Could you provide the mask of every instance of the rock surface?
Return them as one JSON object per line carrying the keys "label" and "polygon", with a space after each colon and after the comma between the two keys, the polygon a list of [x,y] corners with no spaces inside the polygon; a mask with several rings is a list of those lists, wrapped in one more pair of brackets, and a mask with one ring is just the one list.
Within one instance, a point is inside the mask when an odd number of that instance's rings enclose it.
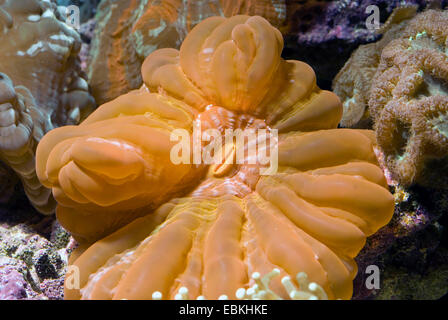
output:
{"label": "rock surface", "polygon": [[[354,299],[412,299],[439,299],[448,292],[448,195],[442,190],[414,187],[408,190],[404,190],[396,186],[391,186],[395,196],[396,202],[395,214],[391,222],[367,240],[367,244],[356,259],[359,266],[359,271],[354,283]],[[377,265],[380,270],[380,289],[367,290],[365,283],[369,275],[365,273],[366,267],[370,265]]]}
{"label": "rock surface", "polygon": [[75,244],[68,233],[57,223],[54,216],[45,217],[36,213],[28,201],[20,188],[16,188],[15,198],[6,205],[0,205],[0,300],[35,299],[63,299],[63,281],[68,257]]}
{"label": "rock surface", "polygon": [[291,59],[299,59],[311,65],[316,71],[319,86],[326,89],[330,89],[332,80],[348,59],[353,51],[361,44],[372,42],[379,39],[380,35],[376,34],[374,30],[367,29],[366,22],[371,13],[366,13],[366,7],[373,5],[379,7],[380,17],[380,24],[384,23],[395,8],[400,5],[417,4],[422,9],[426,4],[426,0],[358,0],[354,1],[339,0],[335,1],[290,1],[287,8],[289,28],[286,37],[284,56]]}

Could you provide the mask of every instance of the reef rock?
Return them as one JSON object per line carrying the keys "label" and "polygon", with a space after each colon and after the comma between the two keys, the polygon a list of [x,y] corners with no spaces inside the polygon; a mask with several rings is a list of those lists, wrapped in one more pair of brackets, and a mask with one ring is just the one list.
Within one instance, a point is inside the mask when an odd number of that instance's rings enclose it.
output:
{"label": "reef rock", "polygon": [[[358,274],[354,281],[354,299],[373,299],[386,300],[397,299],[416,300],[439,299],[446,294],[448,286],[448,227],[448,217],[446,213],[448,209],[448,196],[444,190],[416,186],[406,189],[396,186],[391,186],[396,203],[394,216],[389,224],[368,239],[365,247],[356,258],[359,268]],[[367,288],[366,283],[370,274],[366,272],[366,268],[371,265],[376,265],[380,271],[380,288]]]}
{"label": "reef rock", "polygon": [[31,202],[40,212],[48,214],[53,212],[55,204],[50,191],[41,186],[35,175],[34,153],[38,142],[44,134],[55,127],[67,124],[76,124],[87,116],[95,107],[95,103],[89,92],[88,86],[81,73],[78,56],[81,44],[79,34],[62,21],[57,7],[54,1],[25,0],[7,0],[0,3],[0,16],[2,49],[0,53],[0,158],[16,171],[24,184],[25,190]]}
{"label": "reef rock", "polygon": [[97,102],[101,104],[111,100],[133,89],[139,88],[143,84],[140,71],[143,60],[151,53],[157,49],[164,48],[179,48],[187,33],[199,22],[211,16],[230,16],[239,14],[258,15],[265,17],[275,26],[280,26],[284,24],[286,16],[285,0],[214,0],[210,1],[172,0],[153,1],[105,0],[100,3],[96,17],[97,25],[90,55],[90,62],[88,68],[88,79]]}
{"label": "reef rock", "polygon": [[[71,272],[67,275],[65,292],[68,299],[172,299],[177,297],[214,299],[252,296],[249,289],[264,276],[272,293],[263,298],[350,298],[357,269],[354,258],[364,245],[366,238],[388,223],[393,213],[394,202],[373,151],[374,133],[368,130],[336,129],[342,113],[342,105],[334,93],[317,88],[314,70],[304,63],[280,58],[283,45],[282,34],[261,17],[240,15],[229,18],[214,17],[204,20],[189,33],[180,49],[160,49],[148,56],[142,66],[143,86],[101,106],[80,125],[54,129],[42,139],[37,150],[37,174],[44,185],[52,189],[58,202],[57,219],[82,243],[71,257]],[[213,130],[216,139],[226,134],[226,129],[254,129],[264,132],[264,136],[248,137],[244,148],[233,140],[215,143],[226,150],[221,155],[232,161],[212,164],[184,162],[175,165],[171,155],[173,143],[169,136],[178,128],[187,135],[186,145],[194,144],[196,126]],[[245,153],[255,144],[259,153],[277,147],[278,155],[268,164],[260,160],[260,154]],[[198,149],[208,155],[209,145],[200,144]],[[240,150],[244,150],[242,162],[234,162]],[[311,293],[301,287],[313,283]]]}
{"label": "reef rock", "polygon": [[0,300],[19,300],[27,298],[27,293],[26,289],[28,285],[23,276],[23,275],[10,265],[5,263],[5,259],[0,256]]}
{"label": "reef rock", "polygon": [[327,1],[310,0],[306,1],[287,1],[287,19],[288,27],[285,33],[285,44],[284,57],[290,59],[299,59],[311,65],[316,72],[319,86],[329,89],[334,78],[355,49],[359,46],[379,39],[381,35],[374,29],[369,29],[366,24],[368,18],[372,15],[372,11],[365,11],[370,5],[378,8],[380,26],[384,24],[395,8],[405,5],[415,5],[420,8],[424,8],[428,1],[422,0],[358,0],[354,1],[340,0]]}
{"label": "reef rock", "polygon": [[63,288],[62,284],[69,255],[75,244],[70,236],[55,220],[54,216],[37,215],[29,203],[25,201],[25,196],[22,192],[19,200],[12,204],[0,206],[0,240],[1,244],[0,251],[0,299],[11,299],[15,300],[30,299],[63,299]]}
{"label": "reef rock", "polygon": [[79,32],[81,36],[82,44],[81,49],[79,55],[81,63],[81,68],[83,72],[87,72],[87,68],[89,57],[92,41],[94,34],[96,26],[96,20],[93,18],[80,25],[80,27]]}

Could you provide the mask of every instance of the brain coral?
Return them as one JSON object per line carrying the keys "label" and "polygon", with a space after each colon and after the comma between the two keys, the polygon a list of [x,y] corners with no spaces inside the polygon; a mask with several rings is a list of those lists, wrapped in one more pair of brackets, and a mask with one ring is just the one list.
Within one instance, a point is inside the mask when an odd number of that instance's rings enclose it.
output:
{"label": "brain coral", "polygon": [[343,101],[344,113],[341,126],[363,127],[369,121],[373,120],[378,143],[384,154],[386,164],[392,175],[400,184],[407,185],[415,183],[435,185],[442,187],[447,186],[445,173],[448,166],[448,149],[447,112],[448,104],[447,41],[446,26],[448,22],[448,11],[428,10],[409,20],[415,13],[415,7],[398,8],[384,27],[387,31],[379,42],[361,46],[353,55],[335,79],[334,88]]}
{"label": "brain coral", "polygon": [[55,202],[51,197],[51,192],[40,184],[35,173],[34,155],[37,144],[42,136],[54,127],[66,124],[76,124],[91,112],[95,104],[88,91],[87,83],[81,75],[77,55],[80,48],[80,38],[77,32],[61,21],[54,1],[24,0],[2,0],[0,4],[0,20],[1,26],[0,39],[2,43],[2,49],[0,53],[0,109],[0,157],[17,172],[23,181],[26,193],[34,206],[43,213],[50,213],[54,211]]}
{"label": "brain coral", "polygon": [[368,103],[371,84],[377,70],[381,57],[381,53],[385,46],[389,44],[394,39],[400,37],[410,18],[414,17],[417,11],[417,6],[403,6],[395,9],[389,18],[383,26],[377,33],[383,34],[381,40],[368,44],[359,46],[333,80],[333,86],[334,92],[341,98],[343,105],[343,115],[340,124],[344,127],[365,127],[370,120],[369,116]]}
{"label": "brain coral", "polygon": [[448,11],[430,10],[419,15],[409,22],[403,33],[403,37],[393,41],[383,50],[379,67],[372,85],[369,103],[370,111],[375,122],[375,127],[378,143],[384,153],[387,166],[399,182],[405,185],[416,183],[443,186],[447,186],[448,152],[448,35],[446,27],[448,23]]}
{"label": "brain coral", "polygon": [[0,162],[0,182],[1,180],[0,187],[0,204],[7,204],[10,200],[14,192],[15,187],[18,181],[17,177],[11,169],[2,162]]}
{"label": "brain coral", "polygon": [[174,0],[150,1],[136,0],[105,0],[99,5],[97,17],[97,24],[92,46],[90,62],[88,68],[89,83],[92,87],[92,91],[98,103],[105,103],[133,89],[139,88],[142,84],[140,69],[143,61],[150,53],[160,48],[178,48],[189,31],[202,20],[212,16],[230,16],[238,14],[257,15],[263,16],[276,26],[282,26],[286,16],[286,5],[284,0]]}
{"label": "brain coral", "polygon": [[[179,50],[163,49],[154,52],[145,61],[142,68],[144,86],[100,107],[79,126],[54,129],[42,139],[37,150],[37,174],[44,185],[52,189],[58,204],[57,215],[61,222],[82,244],[71,257],[72,266],[79,271],[79,288],[73,287],[70,276],[66,280],[66,299],[134,299],[202,297],[209,299],[264,296],[274,298],[322,297],[348,299],[352,296],[352,281],[358,270],[353,259],[364,245],[366,238],[388,222],[392,216],[394,203],[373,152],[374,135],[368,130],[336,129],[342,110],[339,99],[333,93],[318,89],[313,69],[300,61],[284,61],[280,56],[283,45],[282,34],[261,17],[235,16],[231,18],[214,17],[204,20],[190,32]],[[176,127],[190,131],[199,123],[204,128],[263,128],[272,132],[278,129],[278,170],[269,175],[260,175],[261,162],[246,162],[221,165],[173,165],[167,158],[172,144],[168,135]],[[263,289],[269,287],[270,293],[261,293],[254,288],[261,280]]]}

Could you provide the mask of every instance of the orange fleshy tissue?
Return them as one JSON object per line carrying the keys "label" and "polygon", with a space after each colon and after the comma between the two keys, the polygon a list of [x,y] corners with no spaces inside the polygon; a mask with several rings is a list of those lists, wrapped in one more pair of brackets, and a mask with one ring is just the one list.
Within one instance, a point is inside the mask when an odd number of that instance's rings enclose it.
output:
{"label": "orange fleshy tissue", "polygon": [[[393,215],[394,203],[373,151],[374,135],[370,130],[336,129],[342,115],[342,105],[335,94],[317,88],[314,70],[300,61],[284,61],[281,57],[283,42],[280,32],[261,17],[236,16],[229,18],[213,17],[203,21],[190,32],[180,49],[161,49],[148,56],[142,67],[143,87],[102,105],[80,125],[54,129],[42,139],[37,150],[37,174],[43,184],[52,189],[58,203],[57,216],[62,225],[70,231],[82,245],[71,256],[71,270],[66,277],[65,298],[73,299],[351,299],[357,267],[354,258],[365,244],[365,239],[387,223]],[[179,128],[193,135],[198,122],[202,128],[214,128],[224,135],[227,129],[260,129],[277,133],[277,170],[269,175],[260,174],[261,163],[246,161],[221,165],[173,163],[169,153],[175,144],[169,136]],[[234,159],[236,150],[225,153],[226,159]],[[248,137],[248,145],[259,140]]]}

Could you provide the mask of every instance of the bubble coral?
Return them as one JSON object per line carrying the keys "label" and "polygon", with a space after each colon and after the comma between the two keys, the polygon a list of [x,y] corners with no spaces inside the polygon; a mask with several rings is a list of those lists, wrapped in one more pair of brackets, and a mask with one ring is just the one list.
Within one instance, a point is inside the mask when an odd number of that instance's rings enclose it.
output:
{"label": "bubble coral", "polygon": [[92,92],[99,104],[109,101],[133,89],[139,88],[143,83],[140,71],[143,60],[152,52],[161,48],[178,48],[187,34],[196,24],[211,16],[230,16],[240,14],[263,16],[276,26],[282,26],[286,17],[286,5],[284,0],[167,0],[157,1],[105,0],[100,4],[96,18],[97,24],[92,46],[90,61],[88,68],[89,83],[92,87]]}
{"label": "bubble coral", "polygon": [[0,145],[0,157],[18,173],[24,184],[25,190],[32,204],[41,212],[47,214],[53,212],[55,204],[50,191],[42,187],[35,174],[34,154],[37,144],[42,136],[54,127],[66,124],[76,124],[94,109],[95,103],[88,91],[88,84],[81,75],[77,56],[81,42],[78,33],[62,21],[54,1],[25,0],[2,0],[0,4],[0,37],[2,44],[0,55],[0,72],[2,73],[0,81],[0,128],[1,132]]}
{"label": "bubble coral", "polygon": [[[235,16],[231,18],[214,17],[204,20],[190,32],[179,50],[161,49],[148,56],[142,67],[144,86],[100,107],[79,126],[54,129],[42,139],[37,150],[37,173],[43,184],[52,188],[58,203],[57,215],[63,225],[83,243],[71,256],[72,266],[79,276],[79,288],[73,286],[71,274],[67,275],[65,297],[69,299],[132,299],[173,298],[188,291],[189,296],[215,299],[225,296],[230,299],[240,298],[243,289],[249,295],[260,293],[249,290],[258,281],[248,275],[268,274],[275,269],[278,277],[270,278],[269,289],[279,297],[288,299],[303,279],[295,276],[302,272],[326,294],[321,297],[348,299],[352,296],[352,281],[357,272],[354,258],[363,246],[366,238],[388,222],[393,214],[394,202],[373,151],[374,135],[368,130],[336,129],[342,110],[339,99],[333,93],[318,89],[313,69],[300,61],[284,61],[280,56],[283,45],[281,33],[261,17]],[[182,164],[175,166],[166,158],[171,146],[168,136],[176,126],[190,131],[197,124],[222,130],[226,128],[265,128],[271,132],[278,129],[278,170],[268,175],[259,175],[260,163],[232,163],[224,167]],[[167,201],[167,192],[176,197]],[[117,228],[132,219],[125,227]]]}

